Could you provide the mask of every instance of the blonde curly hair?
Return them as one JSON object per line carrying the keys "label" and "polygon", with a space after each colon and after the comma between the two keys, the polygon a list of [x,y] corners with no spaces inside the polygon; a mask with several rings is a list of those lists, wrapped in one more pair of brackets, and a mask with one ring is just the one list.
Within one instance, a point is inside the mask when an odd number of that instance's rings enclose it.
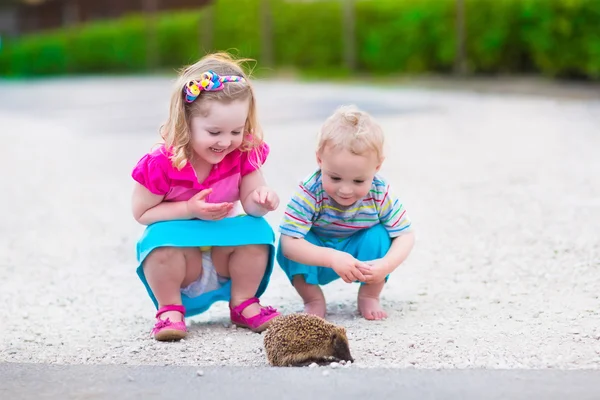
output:
{"label": "blonde curly hair", "polygon": [[[229,53],[219,52],[205,56],[194,64],[181,69],[173,89],[167,121],[160,127],[160,134],[164,142],[165,148],[171,153],[170,157],[173,167],[181,170],[193,156],[190,124],[193,117],[207,115],[207,104],[212,101],[227,102],[238,100],[250,99],[249,115],[246,122],[240,151],[259,151],[263,142],[263,133],[257,119],[256,103],[253,88],[246,73],[242,67],[242,63],[254,60],[246,59],[235,59]],[[211,70],[220,75],[236,75],[245,78],[240,82],[226,82],[222,91],[203,91],[194,102],[188,104],[185,100],[184,86],[192,80],[201,81],[203,73]]]}
{"label": "blonde curly hair", "polygon": [[329,116],[323,124],[318,134],[317,141],[317,153],[321,155],[326,146],[334,151],[343,149],[357,155],[364,155],[369,152],[373,152],[379,162],[383,162],[385,156],[384,151],[385,139],[383,129],[374,119],[370,114],[360,109],[354,105],[344,105],[337,108],[333,114]]}

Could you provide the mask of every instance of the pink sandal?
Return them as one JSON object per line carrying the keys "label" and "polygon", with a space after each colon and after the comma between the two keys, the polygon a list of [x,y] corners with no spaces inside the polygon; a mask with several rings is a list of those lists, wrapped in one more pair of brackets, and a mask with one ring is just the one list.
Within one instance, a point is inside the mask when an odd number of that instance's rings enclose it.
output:
{"label": "pink sandal", "polygon": [[250,305],[255,303],[259,303],[259,298],[253,297],[232,308],[230,304],[230,316],[232,323],[240,327],[246,328],[258,333],[263,331],[267,328],[274,318],[280,315],[280,314],[277,310],[270,306],[264,307],[261,306],[261,311],[253,317],[247,318],[242,315],[242,311]]}
{"label": "pink sandal", "polygon": [[171,341],[180,340],[186,337],[187,333],[187,329],[184,321],[175,322],[171,322],[169,318],[165,320],[160,319],[160,315],[169,311],[178,311],[185,317],[185,307],[182,305],[167,305],[162,307],[157,311],[156,316],[157,320],[155,325],[151,332],[156,340],[161,341]]}

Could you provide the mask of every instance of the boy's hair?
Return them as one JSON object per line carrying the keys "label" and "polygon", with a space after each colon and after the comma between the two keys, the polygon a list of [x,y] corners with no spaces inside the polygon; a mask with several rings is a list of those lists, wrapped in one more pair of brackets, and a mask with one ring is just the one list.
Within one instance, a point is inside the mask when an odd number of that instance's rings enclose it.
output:
{"label": "boy's hair", "polygon": [[321,155],[326,146],[334,151],[343,149],[357,155],[363,155],[371,151],[375,152],[379,162],[382,162],[384,158],[384,135],[383,130],[379,124],[373,119],[369,113],[361,110],[353,105],[339,107],[323,124],[318,134],[317,147],[317,152]]}
{"label": "boy's hair", "polygon": [[[254,91],[247,75],[241,67],[241,63],[253,60],[245,59],[235,59],[227,53],[220,52],[207,55],[194,64],[181,69],[175,83],[171,98],[168,118],[160,130],[166,149],[172,153],[171,160],[174,167],[178,169],[183,168],[193,155],[190,126],[192,117],[199,116],[206,116],[208,111],[207,105],[211,101],[229,102],[237,100],[250,99],[249,113],[244,130],[242,143],[240,147],[241,151],[259,150],[263,140],[262,130],[258,123]],[[237,76],[245,78],[239,82],[225,82],[223,89],[218,91],[201,91],[198,97],[192,102],[186,102],[185,86],[192,81],[202,81],[203,73],[211,71],[221,76]]]}

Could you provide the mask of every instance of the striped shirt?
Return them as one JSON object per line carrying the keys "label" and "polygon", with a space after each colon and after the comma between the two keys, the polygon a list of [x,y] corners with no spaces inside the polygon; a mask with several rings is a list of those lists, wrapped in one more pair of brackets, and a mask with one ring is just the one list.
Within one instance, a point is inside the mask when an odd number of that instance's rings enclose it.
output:
{"label": "striped shirt", "polygon": [[302,239],[310,230],[319,237],[323,239],[343,239],[362,229],[368,229],[380,223],[384,225],[391,239],[411,230],[411,222],[402,203],[390,190],[390,186],[385,179],[378,175],[374,178],[369,193],[360,201],[348,207],[342,207],[330,199],[323,189],[321,171],[319,170],[299,184],[286,208],[284,216],[279,228],[281,234]]}

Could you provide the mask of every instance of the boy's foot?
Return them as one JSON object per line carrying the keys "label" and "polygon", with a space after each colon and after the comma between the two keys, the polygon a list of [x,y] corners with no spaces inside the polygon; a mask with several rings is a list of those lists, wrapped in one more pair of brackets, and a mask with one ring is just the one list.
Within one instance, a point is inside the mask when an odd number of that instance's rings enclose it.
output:
{"label": "boy's foot", "polygon": [[316,300],[310,301],[304,304],[304,312],[308,314],[310,314],[318,316],[322,318],[325,318],[326,310],[326,304],[324,299],[320,299]]}
{"label": "boy's foot", "polygon": [[302,299],[304,303],[304,313],[315,315],[324,318],[326,313],[326,303],[324,295],[321,288],[317,285],[311,284],[307,284],[303,275],[296,275],[293,279],[293,284]]}
{"label": "boy's foot", "polygon": [[379,298],[367,297],[358,297],[357,303],[359,312],[365,319],[370,320],[379,320],[387,318],[387,314],[383,308],[381,307]]}

